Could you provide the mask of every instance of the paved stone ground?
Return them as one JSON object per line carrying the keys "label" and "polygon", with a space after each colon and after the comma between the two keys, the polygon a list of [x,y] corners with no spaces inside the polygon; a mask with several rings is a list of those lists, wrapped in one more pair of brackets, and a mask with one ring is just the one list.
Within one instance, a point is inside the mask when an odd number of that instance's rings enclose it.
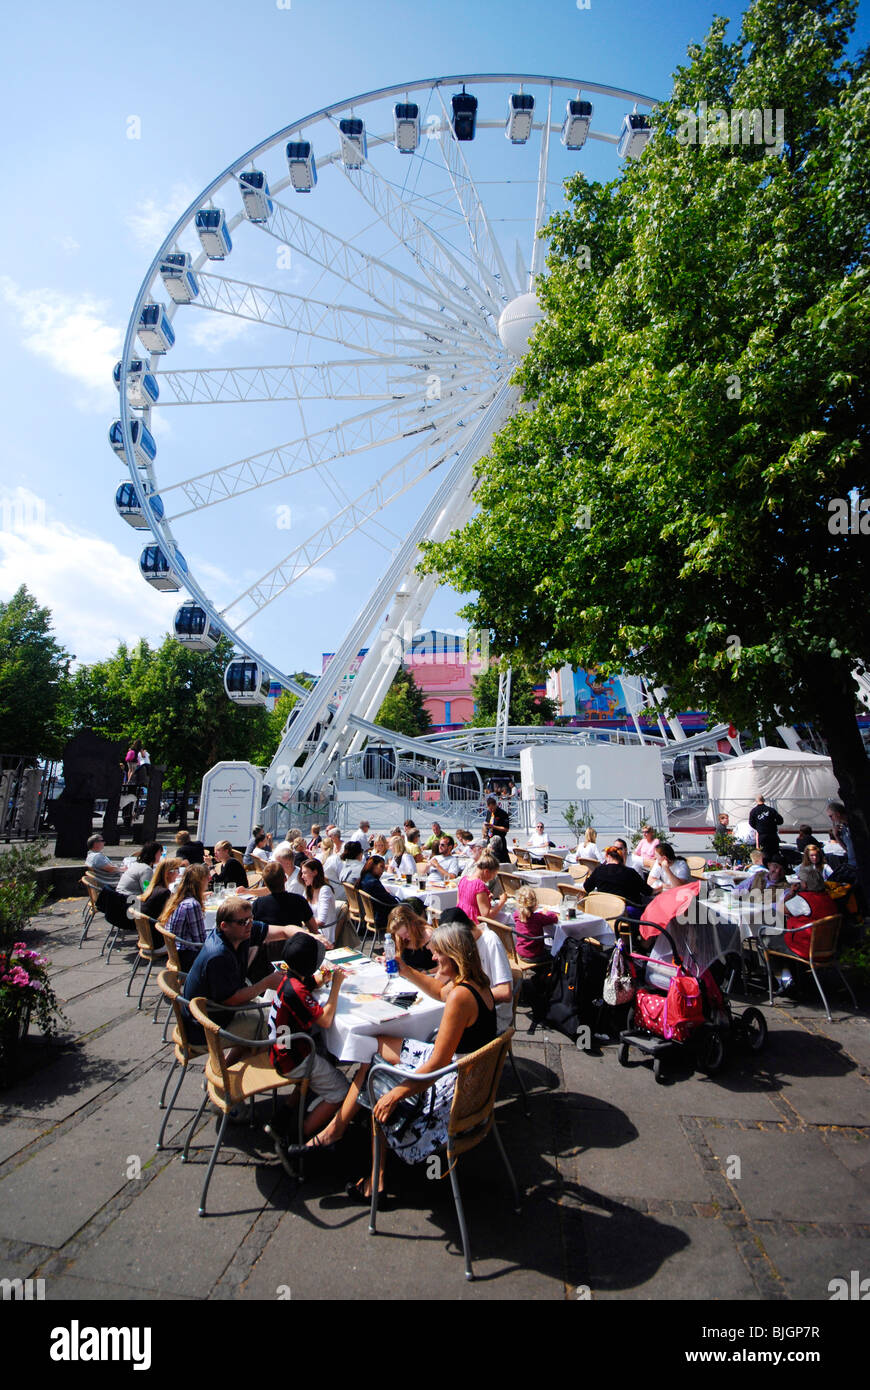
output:
{"label": "paved stone ground", "polygon": [[[870,1018],[837,1010],[830,1025],[817,1003],[763,1005],[771,1029],[768,1047],[757,1059],[734,1055],[715,1081],[675,1065],[666,1086],[656,1085],[644,1059],[619,1068],[613,1046],[598,1055],[580,1053],[560,1036],[519,1032],[514,1051],[531,1099],[527,1120],[509,1067],[503,1079],[498,1110],[500,1128],[525,1199],[521,1215],[513,1215],[495,1146],[482,1145],[459,1163],[477,1280],[465,1283],[449,1184],[397,1163],[388,1171],[397,1205],[380,1217],[378,1238],[367,1235],[367,1211],[347,1205],[343,1183],[363,1172],[368,1152],[367,1130],[352,1131],[340,1149],[313,1162],[302,1186],[286,1178],[262,1129],[233,1126],[211,1185],[209,1218],[197,1218],[198,1197],[216,1123],[203,1121],[191,1164],[182,1165],[177,1147],[157,1155],[158,1101],[169,1053],[150,1017],[158,992],[151,983],[142,1012],[123,992],[133,956],[117,951],[109,966],[99,954],[102,918],[79,951],[81,900],[58,903],[35,921],[70,1022],[58,1045],[28,1039],[22,1084],[0,1095],[0,1277],[43,1277],[47,1299],[276,1298],[397,1297],[410,1288],[415,1299],[565,1300],[589,1294],[593,1300],[828,1300],[828,1281],[870,1268]],[[177,1130],[199,1102],[199,1082],[190,1077],[182,1090]]]}

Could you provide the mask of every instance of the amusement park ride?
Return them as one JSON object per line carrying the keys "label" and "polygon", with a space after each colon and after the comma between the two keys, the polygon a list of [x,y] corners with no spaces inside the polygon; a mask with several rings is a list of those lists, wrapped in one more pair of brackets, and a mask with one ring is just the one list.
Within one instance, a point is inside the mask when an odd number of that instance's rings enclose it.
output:
{"label": "amusement park ride", "polygon": [[[265,780],[272,810],[337,789],[401,777],[440,787],[439,801],[478,795],[492,776],[519,779],[520,749],[539,740],[589,741],[588,729],[510,729],[504,686],[497,727],[408,738],[373,723],[402,658],[401,636],[420,626],[438,583],[416,573],[422,541],[443,539],[474,512],[475,465],[521,400],[510,379],[541,313],[534,290],[547,250],[539,231],[561,201],[563,184],[585,154],[638,158],[650,136],[651,97],[573,78],[475,74],[404,83],[325,106],[270,136],[220,172],[180,217],[153,258],[136,298],[114,376],[121,406],[109,440],[130,475],[116,489],[116,510],[130,526],[151,533],[140,559],[141,574],[154,588],[188,592],[174,619],[176,639],[198,650],[212,650],[222,634],[236,646],[224,676],[227,695],[240,704],[264,704],[273,681],[299,696]],[[293,631],[318,601],[299,594],[340,553],[345,594],[367,594],[325,672],[310,691],[293,680]],[[640,685],[634,733],[613,735],[614,741],[712,749],[730,733],[725,725],[689,738],[667,707],[667,693]],[[202,565],[183,557],[202,554],[204,539],[236,557],[244,588],[218,605],[207,595]],[[264,521],[264,501],[282,481],[293,488],[293,514],[314,523],[304,540]],[[243,365],[214,365],[228,343],[244,344]],[[655,711],[659,732],[650,735],[637,717],[643,704]]]}

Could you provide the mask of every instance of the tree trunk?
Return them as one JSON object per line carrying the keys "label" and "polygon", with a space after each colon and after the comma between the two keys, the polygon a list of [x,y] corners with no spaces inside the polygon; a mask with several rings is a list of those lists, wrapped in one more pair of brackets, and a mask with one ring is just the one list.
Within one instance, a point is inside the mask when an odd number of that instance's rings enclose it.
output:
{"label": "tree trunk", "polygon": [[870,909],[870,766],[857,723],[855,708],[856,699],[850,673],[846,672],[844,680],[835,668],[824,683],[817,687],[814,701],[817,712],[816,722],[826,742],[840,793],[840,799],[845,807],[852,838],[860,883],[865,896],[864,911]]}
{"label": "tree trunk", "polygon": [[186,776],[184,780],[183,791],[179,813],[179,829],[187,829],[188,806],[190,794],[190,778]]}

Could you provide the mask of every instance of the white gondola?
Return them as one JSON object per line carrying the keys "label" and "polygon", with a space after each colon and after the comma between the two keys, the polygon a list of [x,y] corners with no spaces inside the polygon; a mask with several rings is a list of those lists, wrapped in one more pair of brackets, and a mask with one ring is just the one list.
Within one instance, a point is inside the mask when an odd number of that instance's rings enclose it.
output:
{"label": "white gondola", "polygon": [[266,176],[262,171],[250,170],[239,175],[240,190],[245,214],[248,219],[255,223],[265,223],[272,214],[273,206]]}
{"label": "white gondola", "polygon": [[317,172],[311,144],[307,141],[290,141],[286,147],[286,154],[292,187],[298,192],[311,192],[317,181]]}
{"label": "white gondola", "polygon": [[160,274],[167,292],[176,304],[187,304],[195,300],[199,293],[198,279],[192,269],[192,257],[189,253],[169,252],[162,260],[160,266]]}
{"label": "white gondola", "polygon": [[455,136],[458,141],[473,141],[475,134],[478,103],[477,98],[472,95],[466,93],[463,86],[463,92],[452,97],[453,120],[452,124]]}
{"label": "white gondola", "polygon": [[174,551],[171,565],[160,545],[150,545],[145,547],[140,557],[139,566],[141,574],[154,588],[163,591],[175,592],[179,590],[180,584],[176,576],[176,571],[186,572],[187,566],[179,551]]}
{"label": "white gondola", "polygon": [[176,640],[192,650],[201,651],[211,651],[216,647],[222,635],[221,630],[211,619],[203,608],[191,599],[182,604],[175,615],[173,629]]}
{"label": "white gondola", "polygon": [[152,353],[165,353],[172,347],[175,341],[174,330],[163,305],[155,302],[149,302],[144,305],[141,312],[137,331],[141,344]]}
{"label": "white gondola", "polygon": [[415,153],[420,141],[420,107],[415,103],[397,103],[394,108],[394,139],[397,150],[402,153]]}
{"label": "white gondola", "polygon": [[165,512],[160,495],[150,492],[150,485],[144,479],[138,486],[128,480],[120,484],[115,493],[115,506],[120,516],[134,529],[149,529],[149,524],[144,514],[139,495],[147,494],[156,517],[161,520]]}
{"label": "white gondola", "polygon": [[208,258],[214,260],[222,260],[232,251],[232,242],[227,228],[225,214],[221,208],[206,208],[197,212],[194,219],[195,227],[204,251]]}
{"label": "white gondola", "polygon": [[560,138],[563,145],[568,149],[573,151],[580,150],[587,140],[593,111],[592,103],[577,99],[568,101]]}
{"label": "white gondola", "polygon": [[367,144],[364,123],[360,118],[351,117],[339,120],[339,127],[341,138],[341,154],[344,167],[349,170],[357,170],[363,168],[367,155]]}
{"label": "white gondola", "polygon": [[[141,419],[134,419],[129,422],[134,455],[136,463],[144,468],[156,458],[157,448],[153,437]],[[116,454],[122,459],[126,458],[121,420],[117,419],[112,423],[109,433],[109,441]]]}
{"label": "white gondola", "polygon": [[506,126],[505,134],[512,144],[526,144],[532,132],[534,114],[535,100],[533,96],[520,93],[512,93],[509,99],[509,108]]}
{"label": "white gondola", "polygon": [[[128,404],[133,408],[144,409],[156,403],[159,397],[159,388],[155,376],[148,371],[146,362],[140,359],[134,359],[130,361],[126,377],[127,395]],[[120,393],[122,363],[119,359],[113,370],[113,379],[116,387]]]}
{"label": "white gondola", "polygon": [[647,144],[651,134],[651,124],[647,116],[634,112],[625,115],[617,147],[617,153],[622,158],[639,158]]}
{"label": "white gondola", "polygon": [[226,693],[236,703],[249,706],[260,705],[265,706],[269,696],[270,676],[262,670],[259,663],[249,658],[236,657],[225,667],[224,682]]}

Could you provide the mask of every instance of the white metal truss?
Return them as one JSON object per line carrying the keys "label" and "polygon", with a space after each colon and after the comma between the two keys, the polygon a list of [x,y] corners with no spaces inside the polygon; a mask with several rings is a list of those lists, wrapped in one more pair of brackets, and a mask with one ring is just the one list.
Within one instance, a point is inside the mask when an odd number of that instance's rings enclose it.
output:
{"label": "white metal truss", "polygon": [[333,426],[222,466],[162,489],[164,500],[169,494],[180,491],[189,505],[185,510],[173,513],[173,519],[216,504],[343,457],[363,452],[378,446],[412,438],[423,432],[435,432],[438,427],[419,402],[397,405],[391,401]]}
{"label": "white metal truss", "polygon": [[549,162],[549,151],[551,127],[553,90],[551,86],[548,95],[547,117],[542,130],[535,215],[535,224],[531,252],[528,291],[533,293],[535,286],[535,281],[542,271],[545,257],[545,245],[539,234],[543,226],[546,213],[546,196]]}
{"label": "white metal truss", "polygon": [[504,756],[507,744],[507,732],[509,721],[509,714],[512,672],[511,666],[499,671],[496,723],[496,752]]}
{"label": "white metal truss", "polygon": [[[155,409],[184,405],[258,403],[283,400],[388,401],[415,396],[425,400],[427,378],[437,364],[440,374],[448,372],[448,365],[433,356],[398,356],[388,359],[347,360],[314,364],[201,368],[162,372],[159,377],[160,397]],[[466,386],[473,385],[488,368],[469,366],[463,370],[454,369],[439,378],[439,400],[450,399]]]}

